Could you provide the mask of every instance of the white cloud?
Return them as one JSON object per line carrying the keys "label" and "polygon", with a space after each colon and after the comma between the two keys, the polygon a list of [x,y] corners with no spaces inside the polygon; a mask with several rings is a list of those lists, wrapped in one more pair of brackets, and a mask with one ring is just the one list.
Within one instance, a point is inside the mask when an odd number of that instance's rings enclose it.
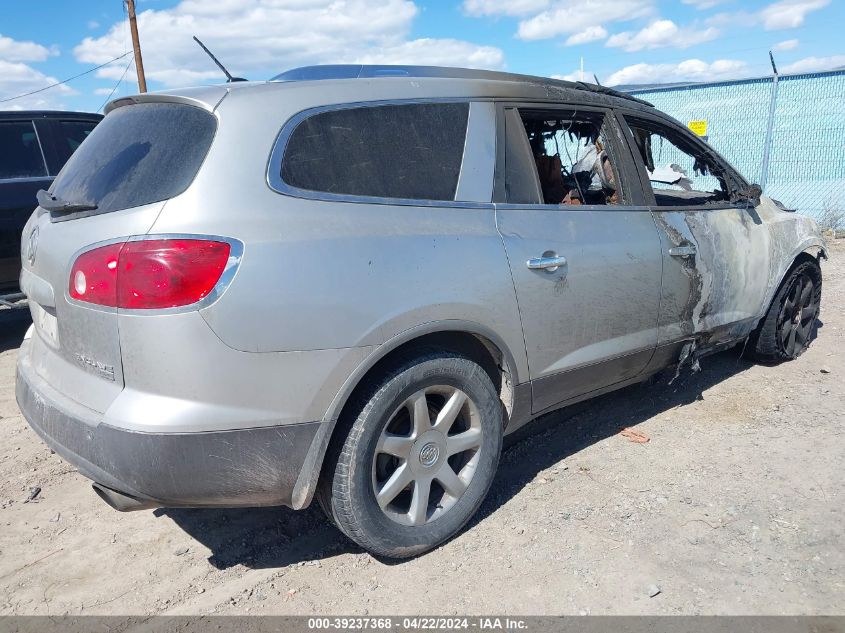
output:
{"label": "white cloud", "polygon": [[580,32],[570,36],[565,43],[568,46],[580,45],[606,38],[608,35],[607,29],[599,25],[597,26],[591,26]]}
{"label": "white cloud", "polygon": [[636,33],[630,32],[621,32],[610,37],[606,43],[607,47],[620,47],[629,52],[665,47],[686,48],[717,38],[719,31],[715,27],[699,28],[694,26],[684,27],[678,27],[673,21],[664,19],[654,21]]}
{"label": "white cloud", "polygon": [[[221,74],[191,38],[198,36],[234,75],[263,79],[266,74],[308,64],[376,61],[380,62],[437,63],[492,68],[503,67],[503,54],[498,48],[451,39],[409,39],[408,34],[419,8],[410,0],[220,0],[215,2],[184,0],[174,7],[160,10],[148,9],[137,15],[146,76],[172,86],[221,81]],[[77,61],[98,65],[123,53],[125,49],[124,24],[114,23],[102,37],[86,37],[74,50]],[[99,71],[98,76],[117,80],[126,66],[114,64]]]}
{"label": "white cloud", "polygon": [[496,47],[486,46],[478,46],[461,40],[421,38],[361,55],[350,60],[355,63],[368,64],[416,64],[450,66],[456,64],[456,60],[461,60],[459,65],[486,68],[500,68],[504,61],[502,51]]}
{"label": "white cloud", "polygon": [[833,69],[838,67],[845,66],[845,55],[837,55],[826,57],[807,57],[787,65],[780,69],[782,73],[802,73]]}
{"label": "white cloud", "polygon": [[760,21],[760,16],[756,13],[740,10],[741,11],[724,12],[720,12],[706,18],[703,23],[709,26],[720,28],[728,28],[739,29],[755,27]]}
{"label": "white cloud", "polygon": [[[0,60],[0,100],[40,89],[57,82],[56,78],[46,75],[24,63]],[[77,93],[67,85],[61,85],[34,95],[0,103],[0,110],[41,109],[59,109],[63,107],[61,97]]]}
{"label": "white cloud", "polygon": [[[19,41],[0,34],[0,101],[43,88],[57,82],[56,78],[46,75],[25,62],[40,62],[58,54],[58,50],[56,46],[46,47],[33,41]],[[30,96],[18,98],[0,103],[0,110],[41,109],[62,108],[61,96],[76,94],[73,89],[64,84]]]}
{"label": "white cloud", "polygon": [[730,0],[682,0],[683,4],[694,6],[697,10],[704,10],[709,9],[729,1]]}
{"label": "white cloud", "polygon": [[520,22],[517,33],[518,37],[524,40],[538,40],[579,33],[593,27],[597,27],[609,23],[629,20],[652,14],[654,10],[654,0],[583,0],[576,2],[557,0],[552,6],[536,15]]}
{"label": "white cloud", "polygon": [[609,76],[604,83],[608,85],[616,85],[646,83],[666,83],[684,81],[709,81],[736,78],[745,75],[748,69],[746,62],[735,60],[717,60],[711,63],[696,59],[689,59],[677,64],[653,64],[639,63],[620,69]]}
{"label": "white cloud", "polygon": [[496,16],[500,15],[515,16],[526,15],[540,11],[546,8],[549,4],[550,0],[464,0],[463,7],[466,14],[473,16]]}
{"label": "white cloud", "polygon": [[18,41],[6,36],[0,35],[0,60],[4,60],[8,62],[36,62],[46,60],[49,56],[58,54],[58,50],[54,47],[50,48],[41,45],[31,41]]}
{"label": "white cloud", "polygon": [[562,75],[552,75],[551,78],[555,79],[575,82],[582,81],[590,83],[594,83],[594,72],[586,70],[582,73],[579,68],[570,73]]}
{"label": "white cloud", "polygon": [[808,13],[821,9],[830,4],[830,0],[780,0],[762,9],[760,13],[765,29],[770,30],[796,28],[802,25]]}
{"label": "white cloud", "polygon": [[87,23],[87,28],[92,30],[95,29],[99,28],[100,24],[98,21],[94,20],[89,20]]}
{"label": "white cloud", "polygon": [[773,48],[773,50],[778,51],[787,51],[792,50],[798,47],[800,42],[798,39],[790,39],[777,43]]}

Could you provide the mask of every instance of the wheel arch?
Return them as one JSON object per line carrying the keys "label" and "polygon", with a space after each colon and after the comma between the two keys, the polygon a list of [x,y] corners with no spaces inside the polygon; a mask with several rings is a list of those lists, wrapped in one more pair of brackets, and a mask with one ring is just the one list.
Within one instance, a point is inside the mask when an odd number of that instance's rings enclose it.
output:
{"label": "wheel arch", "polygon": [[792,270],[801,263],[807,261],[814,262],[820,269],[822,260],[828,258],[826,245],[821,238],[811,238],[804,241],[790,253],[789,257],[783,259],[784,264],[776,277],[776,283],[771,285],[762,304],[761,312],[758,316],[758,321],[764,317],[776,295]]}
{"label": "wheel arch", "polygon": [[477,323],[459,320],[446,320],[423,324],[400,333],[379,346],[347,379],[333,400],[324,416],[319,430],[310,448],[292,495],[292,508],[298,509],[304,508],[311,502],[323,469],[325,457],[344,411],[368,380],[385,372],[393,360],[416,349],[438,348],[460,353],[479,363],[491,378],[506,412],[503,425],[521,403],[515,387],[520,384],[521,378],[515,356],[497,334],[490,329]]}

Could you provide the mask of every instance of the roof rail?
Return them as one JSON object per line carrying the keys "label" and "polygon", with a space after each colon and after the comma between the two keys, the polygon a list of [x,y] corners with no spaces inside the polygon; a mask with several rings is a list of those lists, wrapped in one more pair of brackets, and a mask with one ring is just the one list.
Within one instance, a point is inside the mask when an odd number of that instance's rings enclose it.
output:
{"label": "roof rail", "polygon": [[654,107],[651,103],[624,92],[618,91],[604,86],[582,82],[573,82],[536,76],[485,70],[453,67],[398,65],[371,65],[350,64],[346,65],[320,65],[300,67],[286,71],[275,76],[270,80],[279,82],[388,77],[399,77],[479,79],[502,81],[537,83],[587,91],[616,97]]}

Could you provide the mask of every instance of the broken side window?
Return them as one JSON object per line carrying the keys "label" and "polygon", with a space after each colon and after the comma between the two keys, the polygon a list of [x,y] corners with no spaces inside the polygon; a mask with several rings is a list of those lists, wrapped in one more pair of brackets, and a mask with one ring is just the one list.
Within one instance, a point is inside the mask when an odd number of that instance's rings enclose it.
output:
{"label": "broken side window", "polygon": [[[540,192],[541,204],[574,206],[583,205],[609,205],[620,204],[621,196],[610,147],[606,140],[603,114],[599,112],[585,112],[537,111],[519,109],[519,115],[523,129],[519,137],[508,135],[508,154],[512,158],[518,153],[515,144],[528,142],[531,158],[524,157],[521,168],[536,171]],[[522,188],[514,186],[518,174],[513,173],[514,160],[509,160],[506,187],[509,202],[528,202],[513,199],[514,192]],[[520,183],[526,178],[519,178]]]}
{"label": "broken side window", "polygon": [[729,200],[730,196],[724,170],[702,151],[684,138],[680,132],[654,122],[626,117],[638,151],[635,157],[641,159],[647,174],[658,206],[696,206],[723,202]]}

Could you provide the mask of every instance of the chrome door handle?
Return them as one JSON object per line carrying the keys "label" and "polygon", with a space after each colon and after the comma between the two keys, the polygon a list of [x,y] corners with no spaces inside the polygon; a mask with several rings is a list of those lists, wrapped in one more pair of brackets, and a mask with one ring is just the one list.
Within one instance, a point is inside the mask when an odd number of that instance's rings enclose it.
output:
{"label": "chrome door handle", "polygon": [[544,254],[544,256],[530,259],[526,262],[527,268],[534,270],[545,270],[549,272],[554,272],[559,268],[567,265],[567,259],[563,256],[551,255]]}
{"label": "chrome door handle", "polygon": [[670,248],[669,251],[670,256],[684,258],[694,256],[697,252],[695,245],[686,245],[684,246],[678,246]]}

